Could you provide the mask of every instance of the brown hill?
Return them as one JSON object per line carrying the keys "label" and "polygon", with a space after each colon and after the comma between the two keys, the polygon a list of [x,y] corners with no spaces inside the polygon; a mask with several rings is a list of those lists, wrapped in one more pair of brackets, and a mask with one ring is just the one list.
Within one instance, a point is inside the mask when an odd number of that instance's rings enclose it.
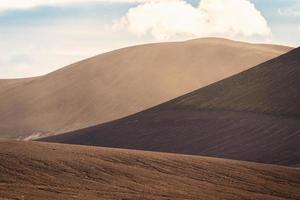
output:
{"label": "brown hill", "polygon": [[37,78],[24,78],[22,79],[0,79],[0,94],[2,94],[6,91],[11,89],[15,87],[21,87],[27,84]]}
{"label": "brown hill", "polygon": [[292,48],[272,45],[250,44],[215,38],[208,38],[184,42],[152,44],[127,48],[107,53],[76,63],[55,72],[37,78],[25,84],[21,81],[16,86],[7,88],[7,80],[0,81],[0,123],[0,137],[13,138],[33,138],[42,135],[49,135],[78,129],[98,124],[126,116],[159,104],[229,76],[245,70],[251,67],[289,51]]}
{"label": "brown hill", "polygon": [[268,165],[196,156],[185,156],[173,154],[153,153],[148,152],[66,145],[52,144],[33,142],[21,142],[2,140],[0,144],[0,199],[49,199],[53,200],[58,199],[103,199],[107,200],[114,199],[122,200],[135,199],[204,199],[208,200],[217,199],[258,199],[267,200],[300,199],[300,171],[296,168],[281,167],[273,165]]}
{"label": "brown hill", "polygon": [[65,134],[43,139],[45,141],[113,147],[190,154],[194,154],[259,162],[286,165],[300,165],[300,58],[300,48],[236,75],[151,109],[113,122]]}

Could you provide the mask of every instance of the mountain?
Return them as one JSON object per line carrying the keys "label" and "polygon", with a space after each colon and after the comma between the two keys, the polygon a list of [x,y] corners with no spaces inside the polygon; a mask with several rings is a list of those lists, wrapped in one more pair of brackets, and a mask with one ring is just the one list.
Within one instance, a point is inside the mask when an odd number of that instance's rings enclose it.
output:
{"label": "mountain", "polygon": [[112,147],[189,154],[193,154],[258,162],[294,166],[300,166],[300,148],[299,144],[300,138],[300,47],[276,58],[233,76],[163,104],[131,116],[108,123],[64,134],[43,139],[44,141]]}
{"label": "mountain", "polygon": [[0,80],[0,137],[5,138],[30,139],[79,129],[127,116],[167,101],[242,71],[291,50],[289,47],[271,45],[251,44],[215,38],[208,38],[182,42],[151,44],[125,48],[100,55],[71,65],[49,74],[32,79],[8,80]]}
{"label": "mountain", "polygon": [[20,141],[0,140],[0,199],[29,199],[33,200],[40,199],[50,200],[62,199],[66,200],[77,199],[103,199],[107,200],[118,199],[122,200],[133,199],[151,199],[155,200],[180,199],[205,199],[209,200],[218,199],[256,199],[267,200],[300,199],[300,182],[299,169],[254,163],[195,156],[186,156],[173,154],[155,153],[129,150],[67,145]]}

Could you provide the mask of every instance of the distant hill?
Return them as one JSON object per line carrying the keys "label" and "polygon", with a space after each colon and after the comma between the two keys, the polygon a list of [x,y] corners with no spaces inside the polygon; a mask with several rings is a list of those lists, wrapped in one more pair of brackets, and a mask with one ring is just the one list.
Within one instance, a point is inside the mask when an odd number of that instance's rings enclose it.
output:
{"label": "distant hill", "polygon": [[173,154],[155,153],[118,149],[100,148],[81,146],[42,143],[34,142],[0,140],[0,199],[60,200],[83,199],[95,200],[103,199],[107,200],[148,199],[158,200],[177,199],[204,199],[208,200],[221,199],[248,199],[267,200],[300,199],[300,182],[299,169],[237,161],[195,156],[186,156]]}
{"label": "distant hill", "polygon": [[0,80],[0,137],[9,138],[30,139],[79,129],[127,116],[159,104],[242,71],[287,52],[292,48],[281,46],[271,45],[251,44],[215,38],[208,38],[182,42],[151,44],[125,48],[107,53],[76,63],[44,76],[38,77],[31,80]]}
{"label": "distant hill", "polygon": [[202,155],[234,159],[294,166],[300,166],[300,47],[288,53],[236,75],[153,108],[125,118],[97,126],[65,134],[43,139],[45,141],[123,148]]}

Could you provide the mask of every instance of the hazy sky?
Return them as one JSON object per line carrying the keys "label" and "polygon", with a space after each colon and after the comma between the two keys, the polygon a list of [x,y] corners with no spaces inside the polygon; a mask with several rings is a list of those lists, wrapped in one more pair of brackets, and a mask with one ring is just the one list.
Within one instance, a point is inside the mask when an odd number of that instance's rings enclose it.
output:
{"label": "hazy sky", "polygon": [[246,41],[283,44],[291,46],[300,46],[300,0],[191,0],[79,0],[0,0],[0,78],[10,78],[34,76],[47,73],[76,61],[111,50],[142,43],[168,41],[173,41],[212,36],[222,37]]}

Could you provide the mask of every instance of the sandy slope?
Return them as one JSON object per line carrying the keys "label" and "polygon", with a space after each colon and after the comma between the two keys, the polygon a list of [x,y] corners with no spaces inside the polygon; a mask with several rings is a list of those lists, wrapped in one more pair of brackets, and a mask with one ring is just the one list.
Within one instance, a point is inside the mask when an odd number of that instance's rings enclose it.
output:
{"label": "sandy slope", "polygon": [[35,79],[39,78],[37,77],[35,78],[31,78],[9,79],[0,79],[0,94],[3,94],[4,96],[4,92],[5,92],[14,88],[15,87],[22,87]]}
{"label": "sandy slope", "polygon": [[300,59],[300,47],[286,54],[231,77],[143,112],[119,120],[93,127],[44,139],[45,141],[113,147],[191,154],[204,155],[218,157],[294,166],[300,166]]}
{"label": "sandy slope", "polygon": [[31,135],[35,136],[62,132],[90,126],[132,114],[189,92],[249,68],[291,50],[291,48],[272,45],[256,45],[213,38],[176,43],[166,43],[145,45],[127,48],[100,55],[69,66],[50,74],[35,79],[27,84],[20,84],[16,87],[6,89],[4,80],[0,81],[0,89],[2,83],[4,89],[0,90],[0,137],[13,138],[24,138]]}
{"label": "sandy slope", "polygon": [[285,199],[300,199],[300,169],[227,160],[196,156],[182,156],[174,154],[167,154],[91,147],[28,142],[20,142],[0,140],[0,199],[53,199],[114,199],[119,200],[152,199],[204,199],[208,200],[215,199],[270,199],[274,200]]}

